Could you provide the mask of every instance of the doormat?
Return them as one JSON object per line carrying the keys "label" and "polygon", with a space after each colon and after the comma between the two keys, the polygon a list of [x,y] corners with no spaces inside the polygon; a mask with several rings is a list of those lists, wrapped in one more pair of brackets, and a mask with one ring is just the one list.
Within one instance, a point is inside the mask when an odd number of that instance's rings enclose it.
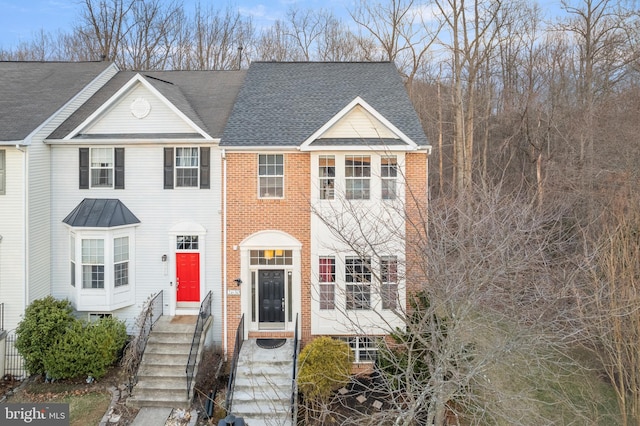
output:
{"label": "doormat", "polygon": [[262,338],[264,339],[257,339],[256,343],[260,348],[267,349],[273,349],[278,348],[282,346],[286,343],[286,339],[266,339]]}

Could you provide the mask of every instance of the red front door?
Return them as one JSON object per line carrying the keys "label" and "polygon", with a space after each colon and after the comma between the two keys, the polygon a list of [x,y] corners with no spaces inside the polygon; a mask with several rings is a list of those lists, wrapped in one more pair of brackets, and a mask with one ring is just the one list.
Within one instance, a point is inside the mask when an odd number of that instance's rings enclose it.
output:
{"label": "red front door", "polygon": [[199,253],[176,253],[176,273],[177,295],[177,302],[200,302],[200,280],[199,273],[200,269],[199,260]]}

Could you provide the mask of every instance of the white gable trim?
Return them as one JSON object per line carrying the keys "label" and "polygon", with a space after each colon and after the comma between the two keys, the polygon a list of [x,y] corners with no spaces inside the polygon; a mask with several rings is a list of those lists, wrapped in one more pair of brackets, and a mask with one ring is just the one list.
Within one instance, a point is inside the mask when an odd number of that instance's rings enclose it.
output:
{"label": "white gable trim", "polygon": [[[314,147],[311,145],[330,128],[340,120],[344,118],[358,104],[385,126],[401,140],[407,145],[398,149],[403,150],[415,150],[419,149],[418,145],[365,101],[358,96],[302,143],[300,147],[300,151],[328,150],[328,146]],[[365,146],[367,150],[375,149],[379,150],[382,146]],[[349,146],[348,150],[358,150],[358,146]]]}
{"label": "white gable trim", "polygon": [[133,77],[108,100],[93,113],[82,123],[66,136],[63,140],[69,140],[75,137],[84,129],[90,126],[112,106],[120,100],[125,95],[134,88],[136,84],[140,84],[148,90],[191,127],[194,129],[195,133],[202,135],[205,140],[214,140],[210,135],[198,126],[164,96],[141,75],[138,73]]}

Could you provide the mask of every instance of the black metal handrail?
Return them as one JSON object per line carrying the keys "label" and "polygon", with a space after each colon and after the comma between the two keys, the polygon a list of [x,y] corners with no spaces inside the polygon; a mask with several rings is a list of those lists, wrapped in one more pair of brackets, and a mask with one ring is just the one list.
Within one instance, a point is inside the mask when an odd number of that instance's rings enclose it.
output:
{"label": "black metal handrail", "polygon": [[209,292],[202,302],[200,308],[192,341],[187,366],[185,371],[187,382],[187,398],[190,398],[191,390],[191,386],[194,376],[195,367],[202,333],[207,319],[211,316],[211,307],[212,293],[210,290]]}
{"label": "black metal handrail", "polygon": [[145,313],[144,317],[140,319],[140,328],[139,333],[135,341],[134,352],[131,365],[130,364],[129,387],[130,392],[137,381],[137,372],[145,350],[148,339],[154,325],[163,314],[163,292],[161,289],[157,294],[148,300],[143,311]]}
{"label": "black metal handrail", "polygon": [[291,402],[292,412],[292,416],[293,424],[296,424],[297,408],[297,370],[298,348],[299,339],[298,324],[298,318],[299,314],[296,314],[295,328],[294,332],[293,353],[293,363],[292,386]]}
{"label": "black metal handrail", "polygon": [[225,404],[227,413],[231,413],[231,408],[233,397],[234,384],[239,354],[244,340],[244,313],[241,318],[240,322],[236,331],[236,336],[235,340],[234,351],[229,374],[229,378],[227,387],[227,391]]}
{"label": "black metal handrail", "polygon": [[0,330],[4,330],[4,303],[0,303]]}

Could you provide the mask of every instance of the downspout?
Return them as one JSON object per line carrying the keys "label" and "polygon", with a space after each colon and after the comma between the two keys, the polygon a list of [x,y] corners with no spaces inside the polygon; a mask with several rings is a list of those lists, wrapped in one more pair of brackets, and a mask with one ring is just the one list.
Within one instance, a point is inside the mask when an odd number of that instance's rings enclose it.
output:
{"label": "downspout", "polygon": [[223,258],[223,278],[222,276],[223,284],[223,352],[225,361],[227,360],[228,346],[228,327],[227,288],[227,169],[226,152],[223,148],[221,152],[222,157],[223,167],[222,210],[223,218],[222,222],[223,230],[222,228],[223,236],[223,250],[222,254]]}
{"label": "downspout", "polygon": [[22,240],[23,248],[22,263],[24,282],[23,288],[24,308],[28,306],[29,289],[28,264],[28,249],[27,251],[28,223],[27,198],[28,190],[27,185],[28,181],[27,174],[27,154],[26,149],[21,148],[19,144],[16,144],[16,149],[23,153],[22,162],[23,182],[22,199],[23,221],[24,223],[22,231]]}

